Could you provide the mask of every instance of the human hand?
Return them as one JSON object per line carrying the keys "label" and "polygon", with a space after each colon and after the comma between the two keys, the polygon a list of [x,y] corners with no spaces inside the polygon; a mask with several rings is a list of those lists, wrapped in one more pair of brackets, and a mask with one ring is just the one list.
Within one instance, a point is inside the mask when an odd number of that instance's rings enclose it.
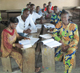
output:
{"label": "human hand", "polygon": [[19,48],[23,48],[23,45],[19,44],[15,44],[15,47]]}
{"label": "human hand", "polygon": [[32,31],[29,29],[25,30],[24,29],[23,33],[30,33]]}

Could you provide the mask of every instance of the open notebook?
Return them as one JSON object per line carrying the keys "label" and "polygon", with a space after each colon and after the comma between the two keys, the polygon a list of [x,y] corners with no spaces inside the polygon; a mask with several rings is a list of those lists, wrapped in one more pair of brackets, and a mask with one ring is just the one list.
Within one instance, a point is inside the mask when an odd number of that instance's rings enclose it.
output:
{"label": "open notebook", "polygon": [[42,34],[44,35],[40,35],[40,37],[47,39],[52,38],[52,35],[50,34]]}
{"label": "open notebook", "polygon": [[22,44],[24,49],[26,49],[31,47],[40,39],[38,38],[30,38],[30,40],[25,39],[27,40],[22,40],[18,42],[21,44]]}
{"label": "open notebook", "polygon": [[42,41],[44,45],[45,45],[51,48],[54,48],[62,45],[63,44],[53,39],[48,39],[43,41]]}
{"label": "open notebook", "polygon": [[55,25],[50,23],[45,23],[44,26],[46,28],[55,28]]}

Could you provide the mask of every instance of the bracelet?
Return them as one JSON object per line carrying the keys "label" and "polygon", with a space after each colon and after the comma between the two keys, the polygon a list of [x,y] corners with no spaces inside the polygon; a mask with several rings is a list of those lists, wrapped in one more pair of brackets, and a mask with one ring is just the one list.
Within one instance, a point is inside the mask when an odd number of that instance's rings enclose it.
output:
{"label": "bracelet", "polygon": [[13,44],[13,47],[15,47],[15,44]]}

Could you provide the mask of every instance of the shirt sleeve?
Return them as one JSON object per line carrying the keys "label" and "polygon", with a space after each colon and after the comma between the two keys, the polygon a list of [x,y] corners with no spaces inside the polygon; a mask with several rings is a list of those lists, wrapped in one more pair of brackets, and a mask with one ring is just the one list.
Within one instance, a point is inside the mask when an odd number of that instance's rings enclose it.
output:
{"label": "shirt sleeve", "polygon": [[37,12],[35,16],[36,16],[36,19],[41,18],[41,14],[40,16]]}
{"label": "shirt sleeve", "polygon": [[53,38],[58,41],[62,40],[61,39],[58,35],[57,37],[57,34],[60,30],[61,26],[62,27],[59,21],[56,25],[56,26],[53,31]]}
{"label": "shirt sleeve", "polygon": [[50,21],[51,22],[55,22],[55,20],[52,14]]}
{"label": "shirt sleeve", "polygon": [[[77,24],[74,30],[72,30],[72,31],[74,35],[72,42],[70,42],[69,46],[72,47],[77,46],[79,41],[79,36]],[[73,25],[73,27],[74,27],[74,26]]]}
{"label": "shirt sleeve", "polygon": [[29,17],[29,22],[32,28],[33,29],[37,29],[31,17]]}
{"label": "shirt sleeve", "polygon": [[24,29],[23,31],[19,26],[18,24],[16,28],[18,34],[19,33],[23,33]]}

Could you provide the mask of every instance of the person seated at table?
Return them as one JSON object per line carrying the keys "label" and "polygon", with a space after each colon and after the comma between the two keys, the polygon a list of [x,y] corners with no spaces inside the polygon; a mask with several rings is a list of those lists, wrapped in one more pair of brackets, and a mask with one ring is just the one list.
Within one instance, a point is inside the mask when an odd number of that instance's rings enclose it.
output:
{"label": "person seated at table", "polygon": [[21,52],[20,54],[17,50],[17,47],[19,49],[23,47],[21,44],[15,43],[16,39],[18,38],[22,38],[24,37],[20,37],[17,33],[16,29],[15,29],[19,21],[18,20],[16,17],[11,17],[9,21],[9,26],[2,31],[1,38],[1,45],[2,57],[6,57],[10,56],[14,58],[21,70],[22,72],[22,57]]}
{"label": "person seated at table", "polygon": [[48,2],[48,6],[50,6],[50,8],[53,12],[54,7],[53,7],[51,2]]}
{"label": "person seated at table", "polygon": [[[57,23],[55,28],[53,32],[53,38],[63,44],[61,45],[63,46],[58,47],[58,48],[55,55],[55,59],[56,61],[60,61],[62,58],[63,56],[63,62],[65,66],[65,70],[64,73],[71,73],[72,67],[74,63],[75,54],[77,49],[77,47],[79,40],[78,26],[74,23],[69,21],[69,16],[68,11],[67,13],[64,9],[61,14],[61,21],[60,21]],[[59,31],[60,36],[57,36],[57,32]]]}
{"label": "person seated at table", "polygon": [[[16,30],[16,27],[19,21],[16,17],[11,17],[9,20],[9,26],[2,31],[1,38],[1,47],[2,57],[6,57],[5,58],[9,56],[10,56],[15,59],[16,63],[17,63],[21,70],[22,71],[23,71],[22,66],[22,61],[23,63],[22,59],[22,55],[17,49],[21,50],[22,47],[23,49],[23,45],[19,44],[20,43],[16,43],[14,42],[18,39],[16,38],[21,39],[28,39],[30,38],[26,38],[19,36],[19,35]],[[41,69],[39,67],[37,68],[35,68],[35,72],[37,72]]]}
{"label": "person seated at table", "polygon": [[[29,33],[30,33],[32,29],[33,30],[37,30],[37,29],[30,15],[30,10],[29,12],[28,8],[25,8],[23,11],[22,15],[21,15],[17,17],[19,21],[19,22],[16,28],[17,32],[20,36],[26,37],[28,32]],[[31,26],[29,28],[29,23]],[[30,29],[31,29],[31,30],[30,31]],[[26,33],[26,34],[25,35],[25,33]]]}
{"label": "person seated at table", "polygon": [[40,6],[37,6],[36,9],[36,13],[37,13],[42,16],[42,11],[40,10]]}
{"label": "person seated at table", "polygon": [[35,5],[33,4],[31,4],[30,9],[30,14],[33,21],[35,23],[37,19],[39,19],[41,24],[42,16],[35,12]]}
{"label": "person seated at table", "polygon": [[50,8],[50,6],[47,6],[47,11],[45,13],[45,19],[50,19],[52,14],[53,14],[53,12]]}
{"label": "person seated at table", "polygon": [[54,6],[54,13],[52,14],[50,22],[55,25],[61,20],[61,11],[58,10],[60,9],[56,6]]}
{"label": "person seated at table", "polygon": [[47,11],[46,3],[44,3],[43,6],[44,11]]}

